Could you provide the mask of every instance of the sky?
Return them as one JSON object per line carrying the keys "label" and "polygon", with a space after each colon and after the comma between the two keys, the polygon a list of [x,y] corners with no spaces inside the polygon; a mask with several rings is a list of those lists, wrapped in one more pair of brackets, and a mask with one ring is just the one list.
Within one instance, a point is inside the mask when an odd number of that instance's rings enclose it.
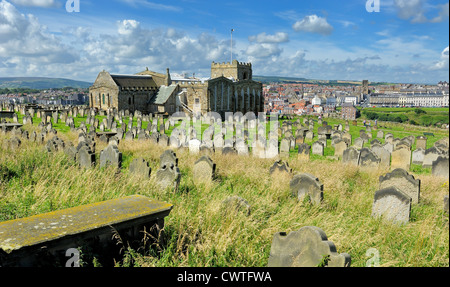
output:
{"label": "sky", "polygon": [[372,82],[413,83],[435,84],[441,81],[449,81],[449,2],[441,0],[299,0],[256,1],[167,0],[0,0],[0,77],[55,77],[94,82],[99,72],[105,70],[113,74],[134,74],[147,69],[164,74],[167,67],[174,74],[209,78],[212,62],[228,62],[232,59],[252,63],[254,75],[269,76],[285,76],[324,80],[368,80]]}

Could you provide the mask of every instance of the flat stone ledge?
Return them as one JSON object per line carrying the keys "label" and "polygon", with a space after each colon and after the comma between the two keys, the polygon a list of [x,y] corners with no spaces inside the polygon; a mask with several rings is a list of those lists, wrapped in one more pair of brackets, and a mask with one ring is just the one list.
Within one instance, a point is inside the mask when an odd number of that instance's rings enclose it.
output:
{"label": "flat stone ledge", "polygon": [[[154,200],[138,195],[127,197],[66,209],[30,217],[0,223],[0,267],[12,262],[21,266],[35,263],[34,253],[43,248],[53,251],[60,252],[66,248],[78,248],[81,241],[83,243],[98,238],[110,244],[112,231],[131,233],[130,237],[138,237],[142,230],[138,229],[156,224],[162,229],[164,222],[164,218],[172,211],[173,205],[167,203]],[[31,257],[31,261],[24,257]],[[22,260],[28,263],[22,264]]]}

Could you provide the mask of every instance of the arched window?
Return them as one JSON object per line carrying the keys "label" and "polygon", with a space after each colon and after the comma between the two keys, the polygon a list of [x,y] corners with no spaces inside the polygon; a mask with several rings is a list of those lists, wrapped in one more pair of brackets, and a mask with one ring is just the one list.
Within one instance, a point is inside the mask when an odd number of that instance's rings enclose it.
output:
{"label": "arched window", "polygon": [[129,101],[128,102],[131,107],[131,97],[129,97]]}
{"label": "arched window", "polygon": [[105,96],[106,95],[102,94],[102,104],[105,105]]}

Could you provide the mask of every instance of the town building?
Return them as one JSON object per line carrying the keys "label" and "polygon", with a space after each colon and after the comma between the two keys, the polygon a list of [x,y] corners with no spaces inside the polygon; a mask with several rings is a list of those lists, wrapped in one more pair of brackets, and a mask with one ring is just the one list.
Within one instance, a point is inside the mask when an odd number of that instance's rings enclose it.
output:
{"label": "town building", "polygon": [[357,117],[358,112],[357,111],[356,107],[355,107],[350,103],[345,103],[342,105],[341,114],[342,119],[347,120],[355,120]]}

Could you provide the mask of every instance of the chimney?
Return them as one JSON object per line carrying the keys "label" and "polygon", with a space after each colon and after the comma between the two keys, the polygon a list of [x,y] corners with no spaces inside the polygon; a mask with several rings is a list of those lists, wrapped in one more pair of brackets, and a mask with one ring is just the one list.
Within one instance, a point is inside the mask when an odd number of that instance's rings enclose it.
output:
{"label": "chimney", "polygon": [[171,79],[169,69],[168,67],[166,70],[166,79],[165,84],[166,86],[170,86],[172,82]]}

